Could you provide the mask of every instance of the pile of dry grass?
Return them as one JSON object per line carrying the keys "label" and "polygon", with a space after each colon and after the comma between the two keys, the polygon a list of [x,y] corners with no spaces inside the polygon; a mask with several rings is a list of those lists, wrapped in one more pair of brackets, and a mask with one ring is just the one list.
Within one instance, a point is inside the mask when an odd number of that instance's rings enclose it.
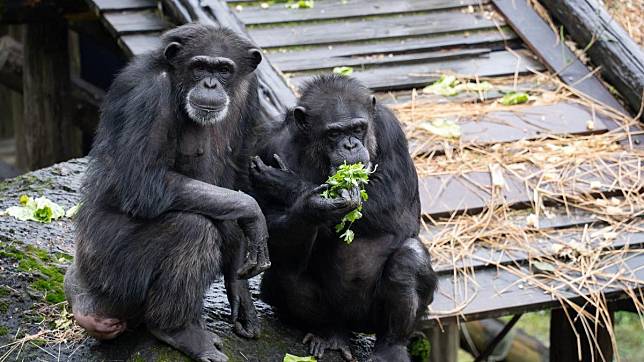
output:
{"label": "pile of dry grass", "polygon": [[[412,93],[411,101],[392,105],[409,137],[418,147],[412,154],[420,176],[447,174],[464,177],[471,171],[489,171],[492,182],[488,185],[478,185],[490,196],[488,205],[483,212],[475,215],[458,215],[426,222],[423,240],[430,250],[437,270],[452,271],[454,278],[454,304],[459,307],[449,311],[430,310],[430,317],[459,316],[476,297],[472,292],[477,284],[473,265],[488,265],[517,276],[516,284],[538,288],[569,309],[569,320],[581,320],[584,331],[576,331],[580,337],[596,343],[594,330],[600,326],[607,328],[615,343],[611,319],[604,291],[620,291],[632,299],[644,325],[643,297],[634,291],[644,283],[637,275],[644,265],[632,265],[635,259],[644,256],[644,248],[630,246],[625,240],[631,235],[644,232],[644,174],[644,149],[632,142],[633,135],[641,133],[636,119],[619,113],[580,94],[551,75],[538,74],[532,77],[505,79],[495,83],[496,88],[528,82],[539,85],[530,90],[531,102],[521,106],[504,106],[484,96],[473,97],[469,102],[438,104],[434,98]],[[485,144],[462,144],[460,140],[443,138],[427,132],[420,124],[430,118],[447,118],[456,122],[475,121],[496,110],[519,111],[536,104],[553,104],[560,102],[576,103],[615,121],[619,126],[609,132],[582,136],[546,135],[540,138],[509,143]],[[516,211],[502,199],[503,177],[521,180],[532,195],[528,210]],[[540,227],[540,221],[555,218],[554,212],[582,213],[588,217],[588,222],[581,226],[557,230],[551,227]],[[581,296],[582,304],[570,302],[571,296]]]}

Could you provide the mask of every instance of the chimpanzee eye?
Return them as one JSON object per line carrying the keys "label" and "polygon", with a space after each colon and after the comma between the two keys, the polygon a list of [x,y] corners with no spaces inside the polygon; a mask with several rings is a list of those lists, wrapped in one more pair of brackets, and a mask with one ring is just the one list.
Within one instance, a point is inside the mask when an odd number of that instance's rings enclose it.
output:
{"label": "chimpanzee eye", "polygon": [[327,136],[330,140],[334,140],[338,138],[340,135],[340,131],[336,130],[332,130],[328,132],[327,131]]}

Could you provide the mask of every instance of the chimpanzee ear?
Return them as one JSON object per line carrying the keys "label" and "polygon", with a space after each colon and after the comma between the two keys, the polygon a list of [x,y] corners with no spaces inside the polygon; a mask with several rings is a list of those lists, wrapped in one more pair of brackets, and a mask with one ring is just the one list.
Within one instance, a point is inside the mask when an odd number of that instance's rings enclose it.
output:
{"label": "chimpanzee ear", "polygon": [[376,105],[377,104],[377,100],[375,96],[376,95],[371,95],[370,98],[371,104],[374,109]]}
{"label": "chimpanzee ear", "polygon": [[307,131],[309,127],[309,124],[306,118],[306,110],[304,107],[300,106],[296,106],[292,111],[295,122],[299,129],[303,131]]}
{"label": "chimpanzee ear", "polygon": [[182,46],[180,43],[176,42],[171,42],[171,43],[167,45],[164,51],[164,55],[165,57],[168,61],[172,61],[177,54],[181,50]]}
{"label": "chimpanzee ear", "polygon": [[255,48],[251,48],[248,52],[249,53],[250,65],[253,70],[256,69],[259,64],[262,60],[262,55],[260,50]]}

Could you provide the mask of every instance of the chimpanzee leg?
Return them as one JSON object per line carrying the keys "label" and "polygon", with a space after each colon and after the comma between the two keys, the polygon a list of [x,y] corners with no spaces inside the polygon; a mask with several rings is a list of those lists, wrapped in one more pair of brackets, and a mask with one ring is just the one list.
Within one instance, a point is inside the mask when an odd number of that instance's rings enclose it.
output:
{"label": "chimpanzee leg", "polygon": [[243,337],[250,338],[258,338],[260,331],[260,325],[256,310],[251,295],[248,284],[248,280],[240,279],[237,274],[243,264],[247,244],[247,240],[236,223],[232,222],[225,222],[217,224],[223,240],[223,248],[222,252],[223,262],[223,272],[227,295],[231,308],[232,321],[235,333]]}
{"label": "chimpanzee leg", "polygon": [[217,362],[229,360],[216,346],[221,346],[221,340],[213,333],[204,330],[201,316],[205,291],[220,273],[222,239],[218,230],[210,219],[196,214],[178,213],[170,221],[171,231],[160,237],[166,238],[167,251],[151,282],[144,308],[144,320],[151,333],[161,340],[199,361]]}
{"label": "chimpanzee leg", "polygon": [[64,285],[65,293],[75,319],[78,324],[89,334],[95,338],[101,340],[108,340],[116,337],[126,330],[127,326],[127,321],[123,318],[117,318],[109,317],[110,313],[100,306],[99,300],[92,295],[80,278],[77,271],[77,267],[74,262],[67,271],[64,280]]}
{"label": "chimpanzee leg", "polygon": [[376,294],[373,316],[376,326],[376,344],[372,361],[409,361],[406,346],[417,319],[431,301],[436,284],[436,277],[431,266],[431,260],[429,254],[422,244],[416,239],[407,239],[401,248],[391,255],[386,264]]}
{"label": "chimpanzee leg", "polygon": [[262,299],[275,307],[282,316],[301,327],[315,332],[306,334],[302,343],[309,345],[309,352],[318,359],[323,357],[325,350],[338,350],[346,360],[352,360],[352,355],[349,346],[349,331],[344,327],[335,323],[338,319],[325,301],[325,293],[316,282],[305,274],[291,271],[287,269],[270,269],[264,273],[262,283]]}

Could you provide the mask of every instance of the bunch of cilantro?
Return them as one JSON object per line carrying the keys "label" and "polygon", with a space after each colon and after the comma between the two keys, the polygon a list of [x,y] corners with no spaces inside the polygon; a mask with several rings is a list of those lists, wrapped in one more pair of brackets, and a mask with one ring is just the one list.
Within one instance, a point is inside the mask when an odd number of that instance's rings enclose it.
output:
{"label": "bunch of cilantro", "polygon": [[[369,175],[376,170],[370,171],[361,163],[349,164],[345,163],[340,166],[335,174],[328,177],[326,183],[330,187],[320,194],[325,198],[335,198],[340,196],[343,190],[349,190],[355,187],[359,188],[361,201],[367,201],[368,195],[365,189],[365,185],[369,183]],[[337,233],[344,231],[340,236],[348,245],[354,240],[355,234],[350,228],[352,224],[363,216],[361,211],[363,206],[361,202],[359,206],[344,216],[341,220],[335,227]]]}

